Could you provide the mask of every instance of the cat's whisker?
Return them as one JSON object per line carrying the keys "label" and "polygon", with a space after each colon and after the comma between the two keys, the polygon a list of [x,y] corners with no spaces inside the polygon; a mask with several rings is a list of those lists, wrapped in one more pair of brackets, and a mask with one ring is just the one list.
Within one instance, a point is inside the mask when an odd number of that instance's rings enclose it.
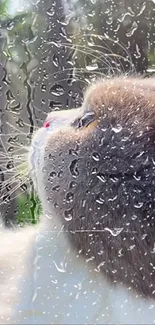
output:
{"label": "cat's whisker", "polygon": [[[33,105],[33,109],[38,111],[42,113],[43,113],[46,117],[47,113],[37,107]],[[53,74],[52,73],[52,75],[53,75]]]}
{"label": "cat's whisker", "polygon": [[[30,188],[31,187],[27,185],[27,178],[19,187],[20,189],[22,185],[26,184],[26,186],[25,191],[23,188],[22,190],[22,194],[23,194],[29,190]],[[10,199],[10,200],[19,198],[21,195],[21,193],[17,193],[19,194],[12,196],[14,197]],[[17,188],[16,190],[18,190]]]}
{"label": "cat's whisker", "polygon": [[[9,197],[13,195],[13,193],[17,191],[17,190],[21,188],[21,186],[27,183],[28,179],[28,177],[25,177],[24,179],[15,186],[14,187],[13,189],[7,192],[7,195],[6,193],[8,200],[9,198]],[[4,201],[0,203],[0,206],[6,202]],[[20,193],[18,196],[21,195]],[[13,198],[15,198],[14,196]]]}
{"label": "cat's whisker", "polygon": [[[87,48],[87,46],[83,45],[80,46],[78,43],[76,46],[76,51],[77,51],[85,55],[89,55],[92,59],[93,58],[102,64],[105,63],[103,64],[107,64],[107,67],[111,69],[112,69],[112,66],[108,60],[108,59],[105,55],[104,53],[103,55],[103,52],[101,57],[97,57],[96,55],[91,53],[90,48],[88,52],[85,51],[85,48]],[[64,45],[69,48],[71,47],[67,44]],[[84,50],[79,49],[79,47],[80,47],[84,48]],[[100,53],[101,52],[96,50],[96,53]],[[94,50],[91,52],[95,52],[95,48]]]}
{"label": "cat's whisker", "polygon": [[[27,133],[25,132],[20,132],[16,133],[12,132],[13,133],[7,133],[3,134],[5,133],[0,133],[0,137],[4,137],[11,136],[11,137],[23,135],[27,135]],[[9,123],[8,121],[7,123]]]}
{"label": "cat's whisker", "polygon": [[19,129],[14,125],[13,125],[9,122],[7,120],[6,124],[10,127],[17,131],[18,133],[19,134],[21,135],[22,134],[24,133],[20,130],[20,127]]}
{"label": "cat's whisker", "polygon": [[21,162],[17,165],[12,167],[12,168],[9,169],[6,167],[5,166],[6,170],[0,172],[4,174],[13,173],[12,177],[11,177],[5,181],[4,180],[2,185],[6,186],[5,185],[5,182],[10,184],[10,180],[14,179],[16,180],[27,174],[28,176],[29,172],[29,168],[25,162],[26,161]]}
{"label": "cat's whisker", "polygon": [[[24,126],[32,127],[32,125],[25,122],[24,121]],[[38,130],[38,127],[34,125],[33,124],[33,129]]]}
{"label": "cat's whisker", "polygon": [[11,185],[18,180],[19,180],[20,177],[21,176],[16,174],[15,176],[15,174],[11,176],[7,179],[3,181],[1,187],[2,185],[2,189],[7,186],[10,186]]}
{"label": "cat's whisker", "polygon": [[[6,123],[8,126],[16,131],[17,131],[17,135],[20,135],[18,136],[23,135],[28,135],[28,131],[27,133],[20,130],[20,128],[16,127],[16,126],[11,124],[11,123],[7,121]],[[32,127],[32,126],[32,125],[29,124],[24,122],[24,126],[29,127],[29,128]],[[34,127],[33,128],[35,131],[39,129],[38,128],[37,126],[33,126]],[[13,131],[12,134],[13,135],[14,135]],[[8,134],[7,132],[6,135]]]}
{"label": "cat's whisker", "polygon": [[[111,49],[106,42],[106,41],[116,43],[116,41],[112,39],[106,35],[106,36],[94,34],[87,34],[86,37],[85,43],[89,43],[89,46],[85,45],[87,44],[80,45],[82,44],[77,44],[72,43],[71,45],[67,43],[61,43],[62,46],[65,46],[72,49],[75,49],[75,53],[77,51],[82,51],[78,49],[80,48],[84,48],[84,55],[89,55],[92,57],[94,56],[91,52],[95,53],[99,55],[100,53],[100,56],[95,56],[95,59],[97,59],[97,62],[106,63],[109,68],[114,72],[110,59],[113,59],[112,63],[115,64],[115,71],[116,69],[119,73],[124,71],[124,67],[121,61],[121,59],[122,59],[130,64],[130,68],[133,72],[133,65],[130,53],[127,50],[123,45],[117,42],[118,46],[126,53],[127,57],[123,57],[121,54],[117,54],[113,53]],[[90,40],[86,39],[89,37],[93,37],[105,43],[105,46],[94,44],[96,43],[90,44]],[[119,61],[120,66],[121,64],[121,70],[118,66],[118,59]],[[102,49],[102,51],[98,50],[98,48]],[[72,38],[74,39],[73,40],[77,37],[76,36]],[[91,47],[90,46],[94,47],[96,47],[91,49]],[[106,54],[105,52],[106,49]]]}
{"label": "cat's whisker", "polygon": [[[76,82],[79,81],[80,83],[84,83],[85,86],[89,85],[88,84],[85,80],[78,78],[76,77],[78,76],[74,77],[73,77]],[[57,80],[60,82],[67,81],[68,79],[69,78],[65,78]],[[69,75],[68,75],[69,77],[71,76]],[[80,70],[81,70],[81,69],[80,68]],[[72,81],[73,83],[73,80]]]}
{"label": "cat's whisker", "polygon": [[11,153],[7,152],[8,153],[0,152],[0,158],[5,157],[5,158],[20,157],[26,156],[28,154],[28,150],[27,152],[19,153],[16,152],[20,152],[21,148],[20,148],[13,150]]}
{"label": "cat's whisker", "polygon": [[21,150],[21,149],[26,151],[24,152],[26,153],[21,153],[21,155],[26,154],[29,152],[29,146],[25,146],[27,145],[23,146],[21,143],[20,148],[17,144],[16,148],[17,146],[17,149],[14,149],[13,152],[17,152]]}
{"label": "cat's whisker", "polygon": [[[7,184],[7,189],[10,185],[10,187],[14,184],[14,186],[8,190],[7,191],[5,194],[5,196],[10,197],[12,196],[14,192],[15,192],[19,189],[20,189],[23,184],[28,184],[27,183],[29,179],[27,176],[21,180],[18,180],[18,182],[16,182],[16,184],[12,183],[8,185]],[[4,195],[2,195],[0,199],[3,199]],[[4,189],[3,187],[1,191],[4,191]],[[27,189],[27,185],[26,186],[26,191]]]}
{"label": "cat's whisker", "polygon": [[16,178],[17,176],[17,179],[20,174],[19,168],[22,168],[20,167],[23,163],[24,166],[25,161],[22,162],[21,160],[19,163],[19,165],[15,166],[11,167],[13,168],[8,168],[6,165],[2,164],[1,165],[2,168],[3,166],[4,170],[2,170],[1,169],[0,174],[2,173],[3,174],[16,173],[14,172],[19,173],[19,175],[15,175]]}

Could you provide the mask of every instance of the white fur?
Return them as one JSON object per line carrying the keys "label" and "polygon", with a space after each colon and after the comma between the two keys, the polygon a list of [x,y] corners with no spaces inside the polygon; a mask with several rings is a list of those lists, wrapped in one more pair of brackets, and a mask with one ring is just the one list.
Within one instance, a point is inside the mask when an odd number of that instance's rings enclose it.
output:
{"label": "white fur", "polygon": [[60,225],[55,225],[51,219],[51,225],[49,230],[49,223],[36,227],[28,227],[15,232],[6,230],[0,233],[0,268],[1,272],[0,293],[0,322],[3,324],[65,324],[90,324],[94,323],[99,324],[142,324],[155,323],[155,306],[154,301],[145,301],[137,297],[135,293],[129,291],[120,285],[115,287],[110,285],[102,275],[92,266],[91,262],[86,263],[72,250]]}

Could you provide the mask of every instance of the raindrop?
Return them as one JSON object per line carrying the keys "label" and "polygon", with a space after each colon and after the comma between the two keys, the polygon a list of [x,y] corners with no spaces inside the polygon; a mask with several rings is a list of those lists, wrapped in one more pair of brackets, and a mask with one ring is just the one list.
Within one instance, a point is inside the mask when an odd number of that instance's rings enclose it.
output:
{"label": "raindrop", "polygon": [[16,124],[20,127],[24,127],[25,125],[22,119],[20,117],[16,122]]}
{"label": "raindrop", "polygon": [[64,94],[65,90],[64,89],[61,85],[55,84],[57,85],[52,86],[50,90],[51,94],[56,95],[54,96],[59,96]]}
{"label": "raindrop", "polygon": [[97,174],[98,171],[97,168],[93,167],[95,168],[93,168],[91,173],[93,174]]}
{"label": "raindrop", "polygon": [[115,237],[116,236],[117,236],[122,232],[123,228],[117,228],[111,229],[107,227],[105,228],[103,229],[107,231],[108,231],[112,234],[111,235]]}
{"label": "raindrop", "polygon": [[44,84],[41,85],[41,89],[44,93],[46,90],[46,85]]}
{"label": "raindrop", "polygon": [[73,177],[77,177],[79,174],[78,167],[77,169],[77,164],[78,160],[76,159],[72,161],[69,167],[71,173]]}
{"label": "raindrop", "polygon": [[52,7],[47,10],[47,15],[51,17],[54,16],[55,12],[55,8]]}
{"label": "raindrop", "polygon": [[139,155],[138,154],[136,158],[140,158],[144,153],[145,155],[145,152],[143,150]]}
{"label": "raindrop", "polygon": [[60,186],[58,184],[56,187],[55,185],[52,189],[53,191],[57,191],[57,193],[60,189]]}
{"label": "raindrop", "polygon": [[62,106],[61,102],[57,101],[51,100],[49,104],[49,108],[54,109],[58,109]]}
{"label": "raindrop", "polygon": [[64,213],[64,217],[66,221],[71,221],[73,217],[73,209],[68,209],[70,210],[66,210]]}
{"label": "raindrop", "polygon": [[27,185],[26,184],[22,184],[20,188],[21,188],[21,190],[25,192],[27,189]]}
{"label": "raindrop", "polygon": [[96,200],[97,203],[102,205],[103,203],[104,205],[104,198],[102,193]]}
{"label": "raindrop", "polygon": [[116,127],[112,127],[112,130],[116,133],[118,133],[122,131],[122,126],[118,124]]}
{"label": "raindrop", "polygon": [[133,177],[135,180],[140,181],[141,180],[141,176],[136,176],[138,175],[134,174]]}
{"label": "raindrop", "polygon": [[8,152],[10,153],[14,152],[14,147],[12,146],[8,148]]}
{"label": "raindrop", "polygon": [[98,179],[104,183],[106,182],[106,180],[104,174],[100,173],[98,173],[97,176]]}
{"label": "raindrop", "polygon": [[138,12],[137,17],[141,15],[144,11],[146,7],[146,2],[144,0],[144,3],[143,3],[139,13]]}
{"label": "raindrop", "polygon": [[137,215],[133,215],[131,219],[134,220],[138,219],[137,218]]}
{"label": "raindrop", "polygon": [[110,179],[113,183],[117,183],[119,180],[117,177],[113,176],[111,176]]}
{"label": "raindrop", "polygon": [[63,174],[63,171],[60,170],[58,173],[58,177],[61,178]]}
{"label": "raindrop", "polygon": [[51,171],[53,172],[50,172],[50,177],[53,178],[56,176],[56,172],[55,171]]}
{"label": "raindrop", "polygon": [[136,204],[135,203],[134,207],[139,209],[140,208],[143,206],[143,202],[140,202]]}
{"label": "raindrop", "polygon": [[14,167],[13,162],[10,161],[8,162],[6,167],[8,168],[6,169],[13,169]]}
{"label": "raindrop", "polygon": [[63,262],[61,262],[59,267],[56,262],[56,261],[53,260],[53,262],[56,268],[59,272],[64,273],[66,272],[65,265],[63,265]]}
{"label": "raindrop", "polygon": [[54,54],[53,57],[53,65],[56,67],[60,66],[59,65],[59,57]]}
{"label": "raindrop", "polygon": [[102,250],[101,250],[96,254],[101,255],[103,255],[104,251]]}
{"label": "raindrop", "polygon": [[50,197],[47,198],[47,203],[51,203],[52,202],[52,198]]}
{"label": "raindrop", "polygon": [[131,37],[137,29],[138,27],[138,25],[136,21],[134,21],[131,28],[126,34],[127,37]]}
{"label": "raindrop", "polygon": [[66,202],[69,203],[73,202],[74,194],[72,192],[68,192],[66,195]]}
{"label": "raindrop", "polygon": [[71,189],[74,189],[77,185],[78,184],[74,181],[72,181],[69,185],[70,190]]}
{"label": "raindrop", "polygon": [[108,110],[111,111],[112,111],[114,107],[112,106],[108,106]]}
{"label": "raindrop", "polygon": [[102,270],[100,270],[103,265],[104,267],[105,262],[101,262],[97,267],[95,270],[96,272],[100,272]]}
{"label": "raindrop", "polygon": [[92,154],[92,158],[96,161],[99,161],[100,160],[100,156],[97,152],[93,152]]}
{"label": "raindrop", "polygon": [[116,200],[118,196],[117,195],[112,198],[109,198],[108,201],[115,201]]}
{"label": "raindrop", "polygon": [[90,65],[86,65],[85,69],[88,71],[93,71],[97,69],[98,69],[98,64],[97,63],[93,63]]}

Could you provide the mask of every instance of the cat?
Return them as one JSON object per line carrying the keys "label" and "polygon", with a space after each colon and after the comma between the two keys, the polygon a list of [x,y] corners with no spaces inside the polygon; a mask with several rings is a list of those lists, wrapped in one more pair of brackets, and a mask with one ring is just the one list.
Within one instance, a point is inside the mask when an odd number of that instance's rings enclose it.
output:
{"label": "cat", "polygon": [[41,200],[43,208],[43,215],[39,225],[26,227],[11,231],[1,227],[1,231],[0,260],[1,273],[0,322],[4,324],[78,324],[115,324],[146,324],[155,322],[154,274],[154,191],[155,165],[154,161],[155,79],[147,79],[123,76],[110,79],[96,81],[87,89],[82,107],[77,109],[67,110],[49,113],[43,126],[35,134],[29,151],[28,160],[31,177]]}

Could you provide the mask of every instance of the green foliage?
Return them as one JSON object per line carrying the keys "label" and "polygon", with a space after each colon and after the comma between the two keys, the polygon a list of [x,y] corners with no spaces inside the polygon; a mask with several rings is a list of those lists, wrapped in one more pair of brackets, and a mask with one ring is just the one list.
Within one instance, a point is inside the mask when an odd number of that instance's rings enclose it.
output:
{"label": "green foliage", "polygon": [[5,17],[8,17],[7,11],[8,5],[8,0],[2,0],[4,1],[0,0],[0,17],[1,21],[3,19],[5,19]]}
{"label": "green foliage", "polygon": [[28,194],[24,194],[18,197],[17,204],[18,205],[18,209],[17,220],[20,225],[29,224],[35,224],[39,221],[42,210],[41,204],[39,198],[32,193],[30,195]]}

